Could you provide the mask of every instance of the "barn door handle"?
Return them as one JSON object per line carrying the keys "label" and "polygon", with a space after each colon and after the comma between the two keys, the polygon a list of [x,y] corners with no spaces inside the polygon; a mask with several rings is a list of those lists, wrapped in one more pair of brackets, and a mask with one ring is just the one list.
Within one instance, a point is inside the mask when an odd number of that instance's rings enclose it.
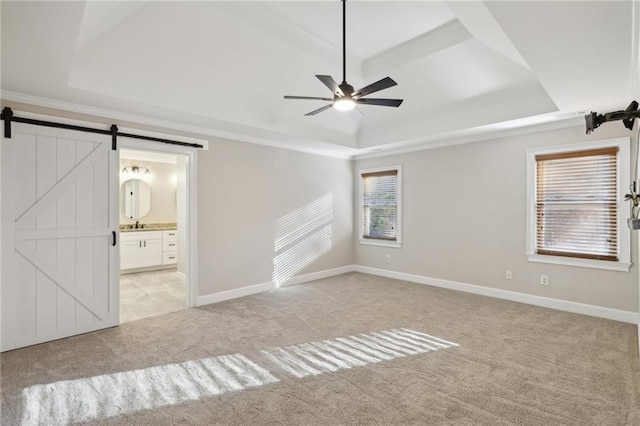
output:
{"label": "barn door handle", "polygon": [[112,246],[116,246],[116,232],[114,231],[112,231]]}

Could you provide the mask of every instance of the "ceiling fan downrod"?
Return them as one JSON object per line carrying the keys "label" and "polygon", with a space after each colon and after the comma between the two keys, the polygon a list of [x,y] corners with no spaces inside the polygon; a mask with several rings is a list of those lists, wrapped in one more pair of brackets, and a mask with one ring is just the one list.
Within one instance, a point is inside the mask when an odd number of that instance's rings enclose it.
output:
{"label": "ceiling fan downrod", "polygon": [[343,45],[342,43],[343,51],[343,77],[342,84],[346,84],[346,1],[348,0],[342,0],[343,6]]}
{"label": "ceiling fan downrod", "polygon": [[342,0],[343,17],[342,24],[343,35],[342,52],[343,65],[342,69],[343,73],[343,78],[339,88],[342,93],[334,93],[335,100],[334,101],[334,107],[339,110],[346,111],[353,109],[355,107],[355,103],[352,97],[354,90],[353,86],[349,85],[346,81],[346,0]]}

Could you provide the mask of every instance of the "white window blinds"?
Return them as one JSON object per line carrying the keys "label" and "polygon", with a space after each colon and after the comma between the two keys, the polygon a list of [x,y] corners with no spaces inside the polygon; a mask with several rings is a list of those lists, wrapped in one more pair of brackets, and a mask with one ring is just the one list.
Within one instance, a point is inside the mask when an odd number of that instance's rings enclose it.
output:
{"label": "white window blinds", "polygon": [[536,250],[538,254],[586,258],[604,260],[617,261],[618,246],[617,235],[617,148],[601,149],[536,156]]}
{"label": "white window blinds", "polygon": [[362,185],[362,227],[361,234],[363,238],[397,241],[398,184],[398,170],[395,169],[378,172],[366,173],[361,173]]}

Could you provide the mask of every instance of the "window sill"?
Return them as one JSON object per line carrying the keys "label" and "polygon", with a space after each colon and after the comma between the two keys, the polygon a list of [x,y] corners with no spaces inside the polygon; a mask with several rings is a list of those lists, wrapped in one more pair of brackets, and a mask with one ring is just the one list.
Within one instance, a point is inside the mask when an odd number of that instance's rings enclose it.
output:
{"label": "window sill", "polygon": [[373,239],[365,239],[361,238],[359,241],[361,245],[365,245],[378,246],[394,248],[399,248],[402,246],[402,242],[398,241],[393,241]]}
{"label": "window sill", "polygon": [[544,255],[532,254],[528,254],[528,259],[530,262],[545,263],[580,267],[598,269],[617,271],[624,272],[628,272],[631,265],[631,263],[618,262],[588,259]]}

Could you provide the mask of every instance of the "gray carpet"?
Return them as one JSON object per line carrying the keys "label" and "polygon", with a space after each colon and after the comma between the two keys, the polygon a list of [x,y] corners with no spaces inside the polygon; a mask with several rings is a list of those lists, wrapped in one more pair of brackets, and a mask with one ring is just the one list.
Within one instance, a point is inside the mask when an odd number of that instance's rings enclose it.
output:
{"label": "gray carpet", "polygon": [[396,424],[640,425],[640,375],[636,326],[357,273],[352,273],[221,303],[127,323],[119,327],[5,353],[1,356],[2,424],[56,424],[73,423],[140,425],[179,424]]}

